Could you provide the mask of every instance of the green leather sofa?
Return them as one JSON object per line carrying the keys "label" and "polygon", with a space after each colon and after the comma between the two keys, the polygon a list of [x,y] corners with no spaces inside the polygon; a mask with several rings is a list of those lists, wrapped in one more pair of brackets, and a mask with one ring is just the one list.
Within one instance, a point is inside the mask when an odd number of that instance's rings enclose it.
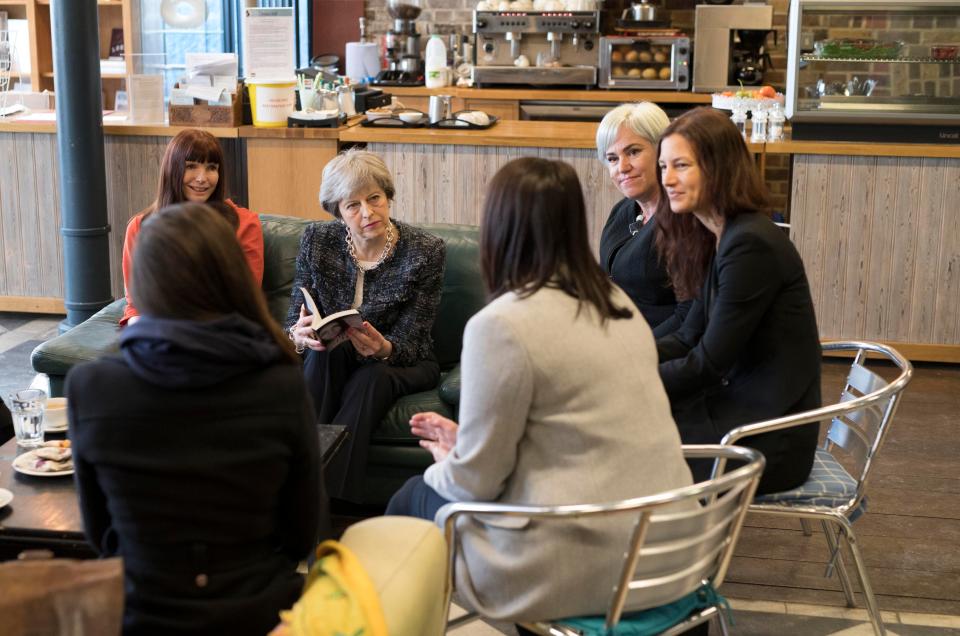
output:
{"label": "green leather sofa", "polygon": [[[441,383],[436,389],[407,396],[399,400],[374,432],[368,459],[367,481],[364,487],[364,503],[382,504],[410,477],[423,471],[432,461],[428,452],[421,449],[409,431],[409,419],[415,412],[431,410],[455,419],[459,400],[459,362],[463,330],[468,319],[484,305],[484,294],[479,267],[478,228],[474,226],[435,224],[420,227],[444,239],[446,246],[446,266],[441,303],[433,330],[434,348],[442,369]],[[71,330],[38,346],[32,354],[33,370],[49,375],[53,396],[62,395],[65,376],[73,365],[118,351],[119,322],[125,303],[125,299],[119,299]],[[263,288],[272,315],[282,324],[286,316],[301,234],[310,221],[296,218],[261,214],[265,246],[265,264]]]}

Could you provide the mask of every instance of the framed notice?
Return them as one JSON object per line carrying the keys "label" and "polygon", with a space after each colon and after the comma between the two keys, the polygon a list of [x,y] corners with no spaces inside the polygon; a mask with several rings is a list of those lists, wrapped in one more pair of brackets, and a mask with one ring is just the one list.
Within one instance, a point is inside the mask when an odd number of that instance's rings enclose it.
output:
{"label": "framed notice", "polygon": [[243,39],[243,60],[244,76],[248,78],[294,78],[295,60],[295,29],[293,8],[244,8],[242,17]]}

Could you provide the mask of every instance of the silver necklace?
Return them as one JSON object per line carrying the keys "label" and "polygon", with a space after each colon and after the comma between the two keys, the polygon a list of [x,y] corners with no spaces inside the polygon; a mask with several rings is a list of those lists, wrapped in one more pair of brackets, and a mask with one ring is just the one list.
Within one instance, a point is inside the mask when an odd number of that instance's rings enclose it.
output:
{"label": "silver necklace", "polygon": [[[386,233],[386,242],[375,264],[371,269],[375,269],[382,264],[390,253],[395,238],[394,231],[394,226],[392,222],[388,222]],[[352,239],[352,234],[349,228],[346,228],[346,241],[348,252],[351,257],[359,270],[363,272],[363,268],[358,257],[355,245]]]}

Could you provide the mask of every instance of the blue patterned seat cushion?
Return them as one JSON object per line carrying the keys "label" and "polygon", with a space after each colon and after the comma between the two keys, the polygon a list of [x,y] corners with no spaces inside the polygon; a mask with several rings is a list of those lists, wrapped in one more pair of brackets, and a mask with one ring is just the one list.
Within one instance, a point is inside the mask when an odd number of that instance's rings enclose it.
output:
{"label": "blue patterned seat cushion", "polygon": [[[802,485],[794,489],[778,493],[772,493],[756,497],[755,503],[777,504],[791,506],[818,506],[834,508],[849,502],[856,494],[857,482],[837,460],[825,449],[817,449],[812,469],[808,480]],[[866,498],[863,498],[857,508],[848,515],[852,521],[866,510]]]}

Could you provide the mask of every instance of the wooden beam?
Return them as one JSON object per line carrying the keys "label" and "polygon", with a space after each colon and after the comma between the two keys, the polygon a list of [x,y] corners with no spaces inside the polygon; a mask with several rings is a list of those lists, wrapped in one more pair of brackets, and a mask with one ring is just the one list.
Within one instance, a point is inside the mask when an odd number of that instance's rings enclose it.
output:
{"label": "wooden beam", "polygon": [[31,313],[56,314],[66,314],[65,310],[63,298],[16,296],[0,296],[0,311]]}

